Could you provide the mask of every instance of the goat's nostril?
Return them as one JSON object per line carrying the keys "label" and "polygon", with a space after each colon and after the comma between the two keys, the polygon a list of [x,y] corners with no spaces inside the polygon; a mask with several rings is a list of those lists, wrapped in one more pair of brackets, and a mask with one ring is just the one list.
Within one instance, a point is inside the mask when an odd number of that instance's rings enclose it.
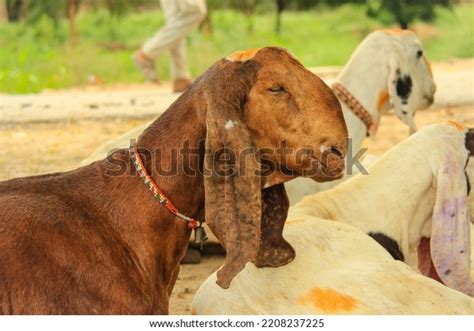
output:
{"label": "goat's nostril", "polygon": [[332,146],[330,149],[330,153],[335,155],[341,158],[345,157],[344,156],[342,152],[336,147]]}

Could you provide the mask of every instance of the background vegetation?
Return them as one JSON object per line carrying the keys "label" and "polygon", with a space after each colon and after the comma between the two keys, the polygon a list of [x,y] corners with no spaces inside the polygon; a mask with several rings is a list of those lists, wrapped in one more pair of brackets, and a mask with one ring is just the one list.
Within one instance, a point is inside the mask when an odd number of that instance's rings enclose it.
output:
{"label": "background vegetation", "polygon": [[[424,44],[428,57],[433,60],[441,60],[456,57],[474,57],[474,4],[452,4],[448,1],[440,0],[389,1],[381,0],[366,1],[362,0],[279,0],[208,0],[210,11],[209,19],[187,39],[192,73],[196,76],[218,59],[238,49],[275,45],[286,47],[308,66],[343,65],[357,45],[370,31],[387,26],[408,25],[418,33]],[[16,14],[0,23],[0,92],[15,93],[37,92],[47,88],[60,88],[99,82],[139,82],[143,79],[131,61],[131,54],[165,22],[156,0],[52,0],[44,1],[24,0]],[[164,54],[157,62],[157,67],[162,79],[168,79],[168,55]],[[14,6],[17,0],[4,0],[0,4]],[[391,8],[396,2],[403,5]],[[424,7],[419,3],[430,2]]]}

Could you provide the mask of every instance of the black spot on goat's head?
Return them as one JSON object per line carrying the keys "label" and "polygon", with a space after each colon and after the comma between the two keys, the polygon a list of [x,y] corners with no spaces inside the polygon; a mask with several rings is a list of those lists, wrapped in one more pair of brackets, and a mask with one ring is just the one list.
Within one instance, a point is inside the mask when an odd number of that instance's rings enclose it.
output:
{"label": "black spot on goat's head", "polygon": [[408,75],[403,75],[405,76],[400,76],[396,81],[396,91],[397,95],[401,100],[402,105],[408,105],[408,100],[412,91],[412,80],[410,76]]}

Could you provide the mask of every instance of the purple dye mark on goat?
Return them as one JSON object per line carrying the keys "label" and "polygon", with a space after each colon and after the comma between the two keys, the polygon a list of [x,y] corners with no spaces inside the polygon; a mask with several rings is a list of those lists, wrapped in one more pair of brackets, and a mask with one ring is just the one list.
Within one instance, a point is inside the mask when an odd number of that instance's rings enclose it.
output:
{"label": "purple dye mark on goat", "polygon": [[460,197],[451,197],[443,199],[442,206],[434,217],[433,221],[438,223],[436,233],[432,233],[431,248],[433,261],[437,271],[442,281],[448,286],[461,291],[468,295],[472,295],[473,287],[473,283],[470,277],[470,247],[469,224],[466,206],[467,200],[466,196]]}
{"label": "purple dye mark on goat", "polygon": [[458,197],[451,197],[443,199],[441,208],[437,212],[435,218],[440,219],[437,221],[443,223],[438,225],[440,230],[437,234],[438,239],[440,244],[444,245],[456,243],[456,239],[460,239],[459,232],[464,230],[458,228],[459,226],[464,227],[462,224],[458,224],[458,217],[466,217],[466,196],[462,196]]}
{"label": "purple dye mark on goat", "polygon": [[458,212],[463,210],[466,205],[466,196],[459,196],[461,197],[456,197],[452,198],[444,199],[442,203],[442,207],[440,211],[445,222],[451,222],[455,221]]}
{"label": "purple dye mark on goat", "polygon": [[455,154],[451,151],[448,155],[438,178],[436,209],[433,215],[431,246],[432,259],[438,273],[442,281],[448,286],[461,291],[471,296],[474,289],[474,284],[470,276],[470,226],[467,201],[467,188],[464,181],[464,175],[463,164],[461,164]]}

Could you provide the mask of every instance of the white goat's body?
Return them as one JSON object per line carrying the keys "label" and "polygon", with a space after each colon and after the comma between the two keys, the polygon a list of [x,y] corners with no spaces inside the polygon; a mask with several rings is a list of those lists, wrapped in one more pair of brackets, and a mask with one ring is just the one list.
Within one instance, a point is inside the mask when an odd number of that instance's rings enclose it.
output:
{"label": "white goat's body", "polygon": [[363,232],[344,224],[310,217],[290,219],[285,226],[284,236],[296,250],[296,259],[286,266],[275,268],[257,268],[250,263],[234,280],[229,289],[224,290],[216,285],[215,273],[202,284],[193,299],[192,310],[197,314],[377,314],[474,314],[474,300],[468,296],[447,287],[431,279],[412,271],[406,264],[396,261],[380,246]]}
{"label": "white goat's body", "polygon": [[[307,197],[290,209],[283,235],[296,250],[296,260],[286,266],[274,269],[258,269],[249,263],[228,291],[224,292],[214,284],[214,274],[205,282],[196,294],[193,306],[197,314],[311,314],[333,313],[370,314],[474,314],[474,299],[418,273],[416,252],[422,238],[443,235],[454,239],[431,247],[431,253],[460,265],[461,281],[449,282],[467,293],[471,293],[473,269],[469,269],[469,219],[466,213],[466,203],[459,203],[453,213],[459,216],[447,231],[442,224],[453,222],[453,219],[439,218],[447,209],[446,201],[466,201],[467,187],[464,171],[468,153],[464,146],[466,132],[452,125],[435,125],[425,128],[390,150],[370,167],[368,176],[357,175],[333,189]],[[403,263],[394,260],[387,251],[369,236],[370,232],[383,234],[396,242],[407,261],[415,270]],[[446,172],[446,161],[455,162],[452,174]],[[447,181],[454,186],[445,187]]]}
{"label": "white goat's body", "polygon": [[[351,225],[367,233],[382,233],[395,241],[398,245],[405,258],[405,262],[409,264],[413,270],[418,270],[419,262],[417,254],[421,239],[431,237],[432,219],[437,197],[438,170],[446,156],[453,152],[453,146],[457,143],[462,144],[462,134],[459,138],[454,134],[447,134],[443,125],[434,125],[425,129],[425,134],[410,137],[386,153],[370,167],[369,176],[358,175],[330,190],[308,196],[296,205],[290,208],[288,218],[311,216],[329,219]],[[474,181],[474,159],[467,163],[466,176],[472,188]],[[471,220],[471,230],[474,217],[474,196],[472,192],[467,198],[467,210],[472,214],[467,217]],[[474,279],[474,254],[471,254],[471,279]],[[459,160],[461,170],[467,157],[461,154]],[[471,252],[474,252],[474,240],[470,240]],[[463,177],[460,182],[463,187],[467,185]]]}

